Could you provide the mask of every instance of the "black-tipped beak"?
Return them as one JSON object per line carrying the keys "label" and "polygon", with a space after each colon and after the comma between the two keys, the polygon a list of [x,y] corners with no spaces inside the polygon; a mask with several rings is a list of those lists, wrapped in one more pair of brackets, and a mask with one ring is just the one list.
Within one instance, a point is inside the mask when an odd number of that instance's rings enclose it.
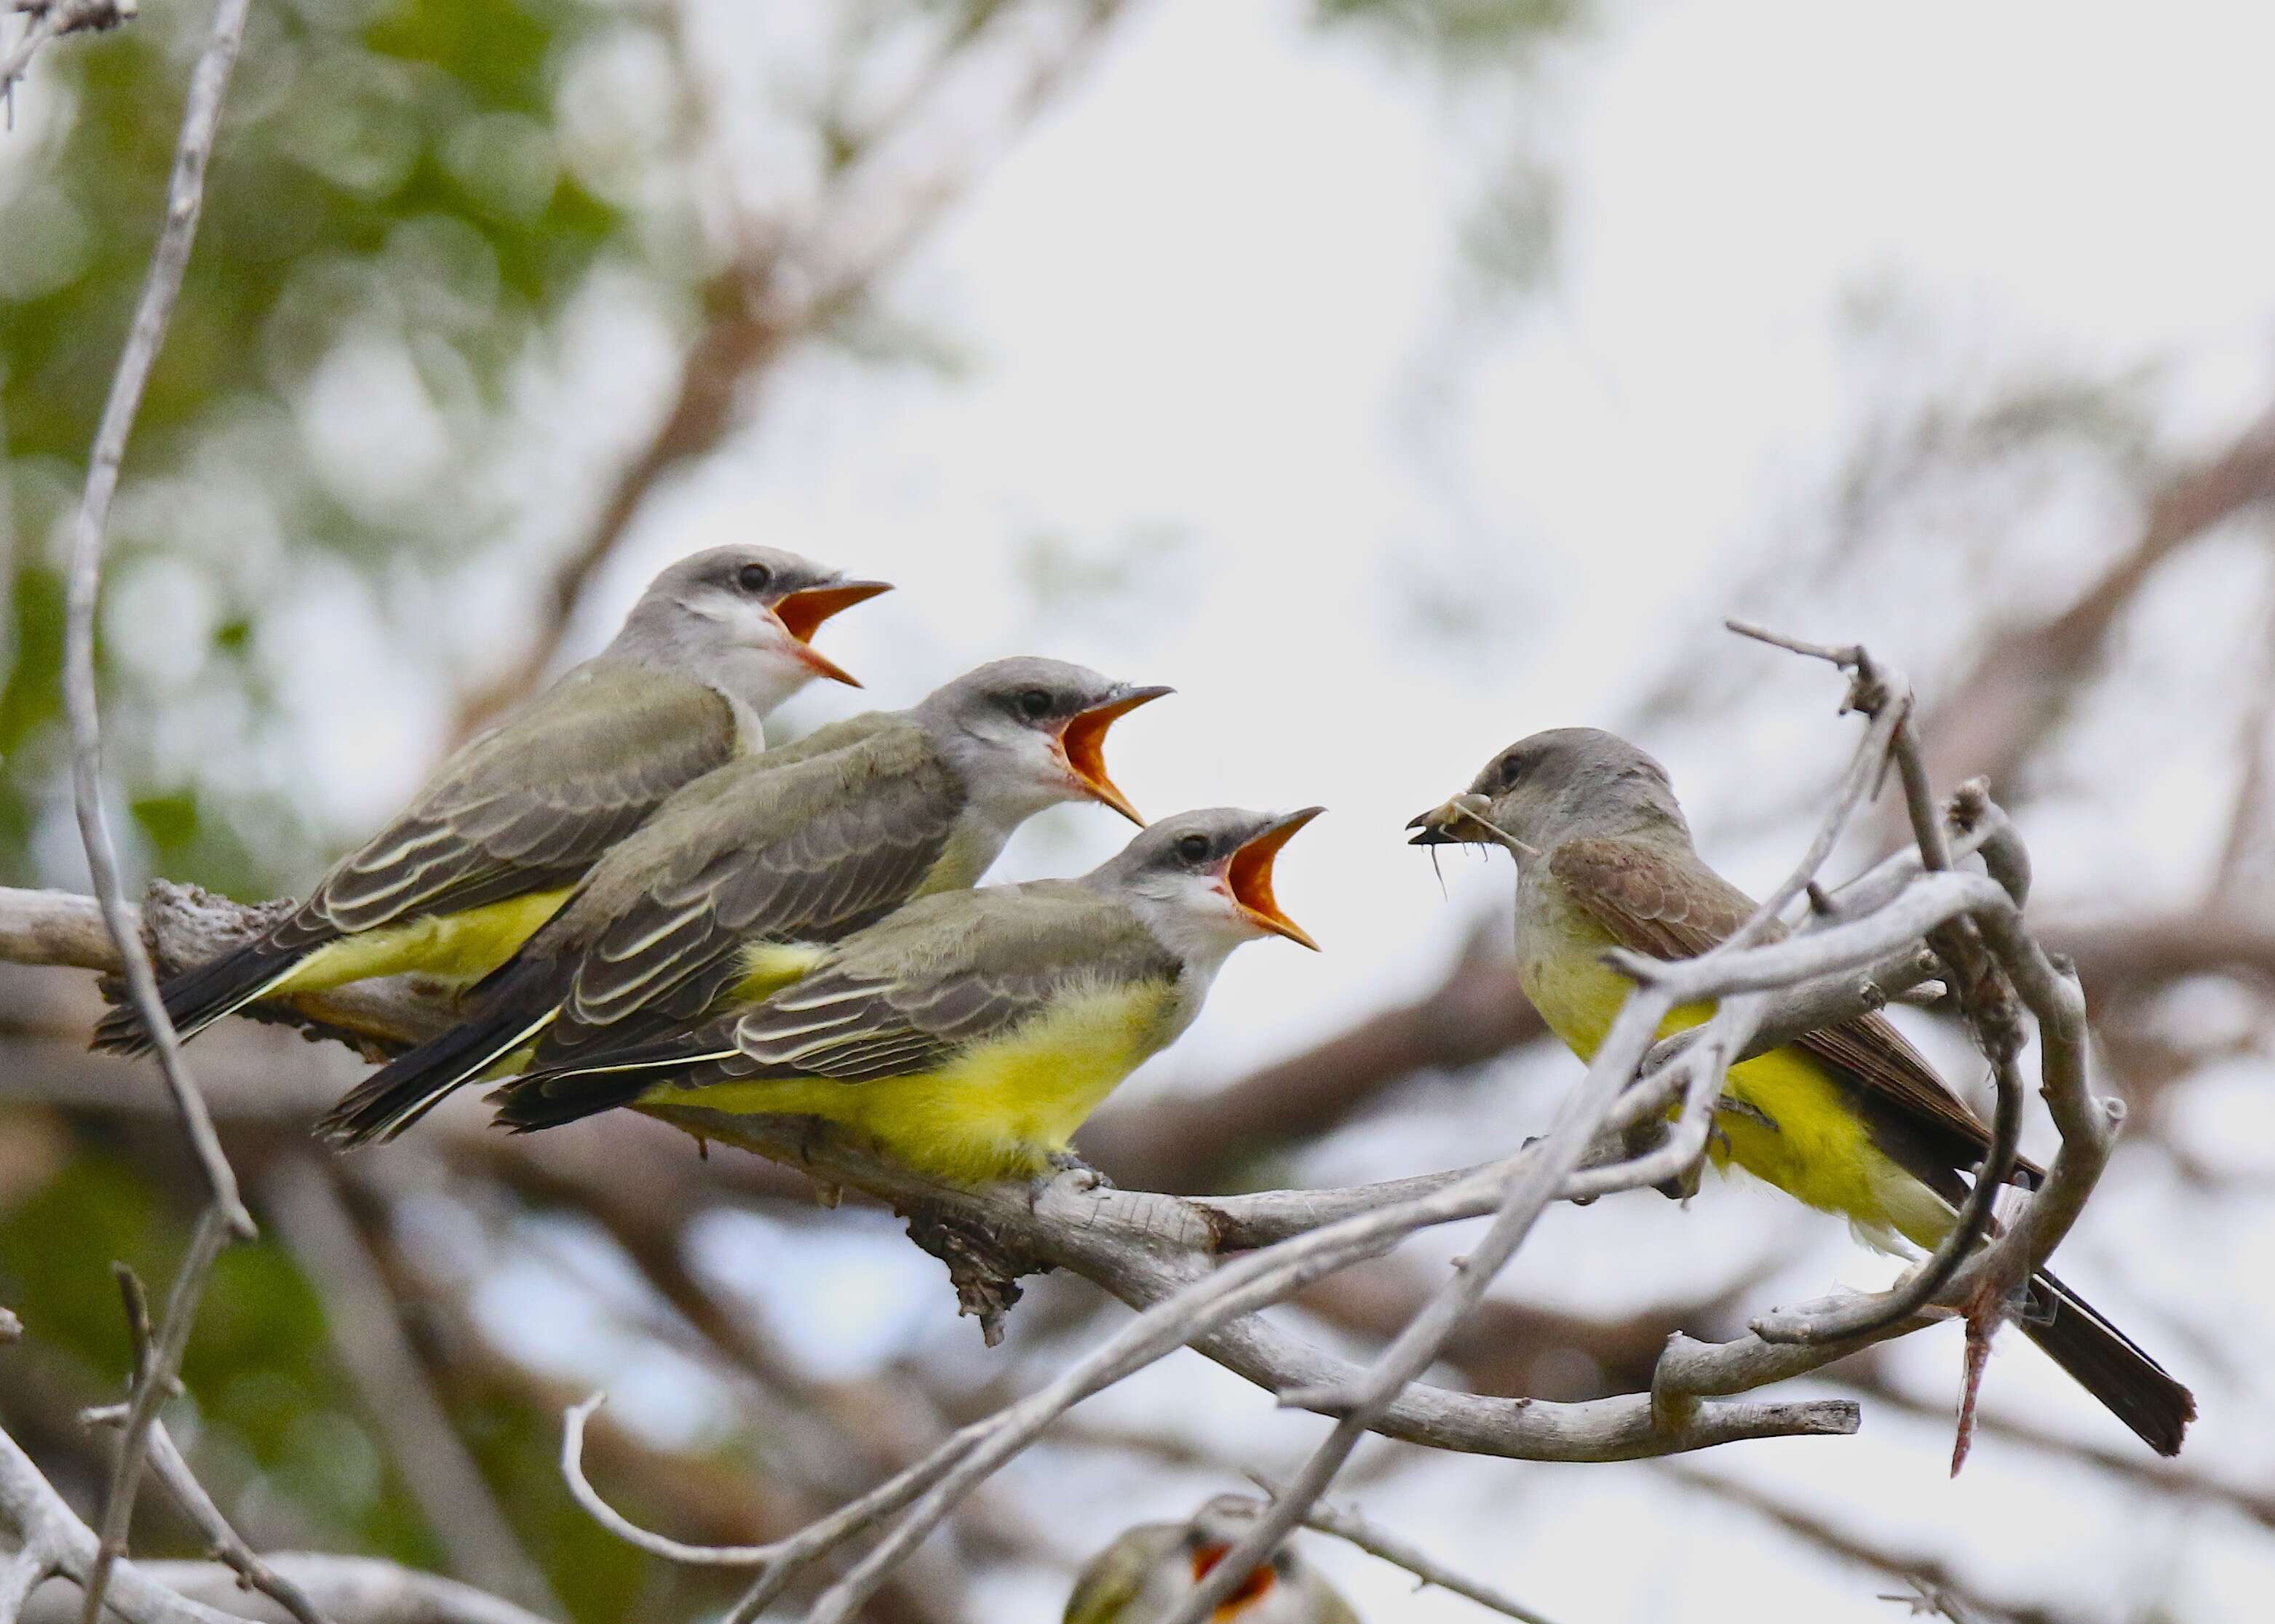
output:
{"label": "black-tipped beak", "polygon": [[1466,843],[1468,837],[1454,831],[1462,820],[1457,802],[1450,800],[1413,818],[1405,827],[1416,832],[1408,843],[1417,846],[1432,846],[1448,843]]}
{"label": "black-tipped beak", "polygon": [[1408,843],[1416,846],[1431,846],[1447,843],[1455,843],[1455,837],[1447,834],[1438,820],[1438,810],[1418,815],[1409,822],[1406,827],[1416,832]]}

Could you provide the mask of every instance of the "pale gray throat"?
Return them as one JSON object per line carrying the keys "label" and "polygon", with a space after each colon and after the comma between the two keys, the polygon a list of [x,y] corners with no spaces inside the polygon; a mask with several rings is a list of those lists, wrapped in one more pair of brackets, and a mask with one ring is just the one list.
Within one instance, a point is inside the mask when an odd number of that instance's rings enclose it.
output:
{"label": "pale gray throat", "polygon": [[603,655],[697,681],[718,692],[733,708],[740,731],[754,747],[763,744],[762,720],[812,680],[812,673],[795,660],[731,638],[718,621],[676,601],[639,603]]}

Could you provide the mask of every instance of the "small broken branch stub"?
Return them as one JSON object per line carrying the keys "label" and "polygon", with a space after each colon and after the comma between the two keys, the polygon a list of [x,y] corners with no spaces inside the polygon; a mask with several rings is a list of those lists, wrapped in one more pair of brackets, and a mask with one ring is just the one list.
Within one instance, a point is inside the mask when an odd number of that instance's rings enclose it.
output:
{"label": "small broken branch stub", "polygon": [[897,1212],[907,1220],[907,1233],[915,1244],[943,1262],[957,1296],[960,1314],[978,1318],[986,1347],[997,1347],[1002,1340],[1009,1311],[1024,1295],[1017,1281],[1021,1276],[1048,1272],[1053,1265],[1024,1250],[993,1223],[963,1214],[951,1215],[921,1206]]}

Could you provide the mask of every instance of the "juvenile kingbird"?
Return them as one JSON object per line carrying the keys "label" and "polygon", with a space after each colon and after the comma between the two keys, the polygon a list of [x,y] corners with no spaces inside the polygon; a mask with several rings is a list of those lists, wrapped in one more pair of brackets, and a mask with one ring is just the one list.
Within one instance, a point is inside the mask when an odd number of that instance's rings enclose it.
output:
{"label": "juvenile kingbird", "polygon": [[[1232,1494],[1211,1500],[1186,1522],[1144,1524],[1130,1529],[1084,1566],[1063,1613],[1062,1624],[1160,1624],[1229,1552],[1256,1520],[1257,1503]],[[1217,1624],[1359,1624],[1357,1615],[1292,1545],[1284,1546],[1256,1571],[1213,1615]]]}
{"label": "juvenile kingbird", "polygon": [[872,714],[827,727],[792,747],[729,763],[686,787],[594,865],[567,902],[475,995],[472,1018],[391,1062],[344,1099],[321,1128],[344,1144],[394,1137],[449,1093],[536,1040],[533,1066],[557,1069],[600,1049],[617,1050],[692,1027],[725,1001],[752,1002],[793,979],[822,949],[918,895],[973,886],[1021,822],[1051,804],[1089,798],[1143,823],[1105,772],[1101,741],[1114,720],[1169,690],[1119,684],[1082,667],[1043,659],[1009,659],[978,668],[903,713]]}
{"label": "juvenile kingbird", "polygon": [[[1492,842],[1505,835],[1530,849],[1517,856],[1516,945],[1520,984],[1547,1024],[1584,1061],[1595,1054],[1631,986],[1601,960],[1612,946],[1671,959],[1696,956],[1724,939],[1751,914],[1755,903],[1699,858],[1664,768],[1632,744],[1601,730],[1567,729],[1536,734],[1500,752],[1472,782],[1492,830],[1452,801],[1413,820],[1414,844]],[[1934,1247],[1950,1229],[1971,1172],[1989,1155],[1990,1132],[1886,1019],[1876,1013],[1819,1031],[1730,1069],[1709,1152],[1718,1167],[1733,1163],[1812,1206],[1848,1217],[1862,1239],[1887,1250]],[[2177,1454],[2196,1407],[2189,1391],[2052,1275],[2040,1271],[2029,1283],[2037,1311],[2022,1319],[2026,1335],[2160,1454]],[[1665,1032],[1702,1023],[1712,1009],[1697,1006],[1674,1012]],[[2023,1160],[2015,1179],[2033,1189],[2044,1174]]]}
{"label": "juvenile kingbird", "polygon": [[[696,553],[661,571],[638,601],[613,642],[503,721],[459,747],[389,826],[337,863],[301,907],[250,943],[168,978],[161,989],[166,1009],[185,1039],[256,999],[329,989],[356,980],[417,970],[448,984],[471,983],[500,964],[560,903],[577,878],[681,786],[744,752],[763,750],[762,718],[816,676],[859,685],[809,643],[830,615],[889,589],[776,549],[735,545]],[[95,1046],[134,1054],[149,1044],[137,1016],[122,1007],[98,1025]]]}
{"label": "juvenile kingbird", "polygon": [[968,1185],[1039,1175],[1069,1162],[1071,1134],[1133,1069],[1173,1041],[1197,1016],[1219,966],[1236,946],[1270,933],[1315,945],[1277,906],[1271,878],[1277,850],[1320,809],[1276,815],[1224,809],[1190,812],[1154,824],[1089,875],[925,896],[835,946],[803,978],[744,1013],[648,1046],[589,1055],[570,1067],[534,1072],[499,1090],[499,1122],[522,1131],[550,1127],[616,1106],[649,1100],[743,1113],[814,1116],[850,1126],[899,1162],[941,1181]]}

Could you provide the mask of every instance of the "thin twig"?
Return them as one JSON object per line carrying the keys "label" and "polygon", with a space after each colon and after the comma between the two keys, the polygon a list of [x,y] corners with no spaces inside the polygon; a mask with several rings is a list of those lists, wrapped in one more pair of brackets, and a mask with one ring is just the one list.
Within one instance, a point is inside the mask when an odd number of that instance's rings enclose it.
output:
{"label": "thin twig", "polygon": [[107,30],[132,19],[137,12],[136,0],[19,0],[14,10],[27,14],[25,30],[16,44],[0,60],[0,106],[12,128],[14,87],[23,78],[34,54],[49,41],[75,32]]}
{"label": "thin twig", "polygon": [[[1353,1509],[1336,1507],[1321,1499],[1311,1507],[1303,1521],[1305,1527],[1339,1538],[1417,1577],[1423,1589],[1432,1586],[1460,1595],[1488,1609],[1526,1624],[1552,1624],[1545,1616],[1499,1591],[1444,1567],[1412,1544],[1372,1524]],[[1272,1498],[1279,1499],[1284,1491],[1271,1479],[1251,1472],[1251,1478]]]}
{"label": "thin twig", "polygon": [[219,1206],[210,1206],[200,1215],[169,1296],[165,1316],[127,1403],[117,1457],[107,1487],[99,1545],[85,1585],[82,1624],[97,1624],[102,1598],[114,1565],[123,1557],[133,1506],[146,1463],[147,1445],[162,1402],[170,1395],[173,1379],[195,1318],[196,1305],[215,1258],[231,1238],[226,1220]]}
{"label": "thin twig", "polygon": [[691,1545],[646,1530],[616,1511],[590,1483],[583,1469],[582,1453],[586,1420],[605,1402],[605,1392],[597,1392],[564,1411],[560,1469],[574,1499],[604,1528],[646,1552],[684,1564],[700,1566],[747,1567],[765,1565],[777,1554],[775,1546],[726,1546]]}
{"label": "thin twig", "polygon": [[[1929,940],[1951,965],[1950,984],[1992,1061],[1997,1093],[1991,1147],[1950,1230],[1927,1260],[1893,1289],[1875,1296],[1860,1296],[1844,1311],[1802,1318],[1770,1314],[1756,1320],[1753,1328],[1768,1341],[1838,1341],[1906,1321],[1935,1299],[1992,1227],[1997,1196],[2014,1173],[2022,1125],[2022,1087],[2011,994],[1995,976],[1972,925],[1960,919],[1931,934]],[[1871,774],[1875,782],[1892,759],[1899,773],[1921,866],[1929,873],[1949,872],[1954,860],[1943,811],[1935,803],[1912,718],[1916,708],[1909,685],[1898,674],[1879,667],[1863,646],[1834,648],[1806,644],[1742,622],[1725,623],[1740,635],[1833,663],[1849,674],[1852,686],[1845,706],[1868,714],[1881,752]],[[1990,803],[1978,785],[1966,803],[1980,819]],[[2019,907],[2027,886],[2027,867],[2007,888]]]}
{"label": "thin twig", "polygon": [[[299,1585],[279,1574],[247,1546],[199,1481],[160,1418],[151,1424],[148,1454],[159,1481],[181,1511],[203,1534],[215,1558],[237,1573],[248,1586],[276,1601],[301,1624],[331,1624]],[[153,1335],[145,1290],[134,1271],[122,1264],[114,1265],[129,1329],[133,1385],[143,1384],[152,1365]],[[122,1426],[129,1417],[129,1405],[118,1404],[87,1410],[80,1417],[87,1424]]]}
{"label": "thin twig", "polygon": [[113,1566],[124,1550],[150,1428],[176,1369],[211,1264],[223,1243],[256,1232],[203,1100],[182,1059],[178,1038],[164,1011],[136,914],[124,895],[117,852],[103,806],[94,631],[108,515],[135,417],[181,288],[202,206],[205,178],[228,83],[243,37],[250,0],[222,0],[193,74],[168,193],[165,219],[96,434],[74,531],[66,598],[64,685],[72,736],[74,804],[94,889],[117,951],[133,1001],[155,1041],[162,1069],[207,1182],[212,1206],[200,1223],[169,1298],[167,1320],[154,1343],[151,1363],[132,1396],[102,1519],[99,1546],[85,1586],[83,1624],[96,1624]]}

